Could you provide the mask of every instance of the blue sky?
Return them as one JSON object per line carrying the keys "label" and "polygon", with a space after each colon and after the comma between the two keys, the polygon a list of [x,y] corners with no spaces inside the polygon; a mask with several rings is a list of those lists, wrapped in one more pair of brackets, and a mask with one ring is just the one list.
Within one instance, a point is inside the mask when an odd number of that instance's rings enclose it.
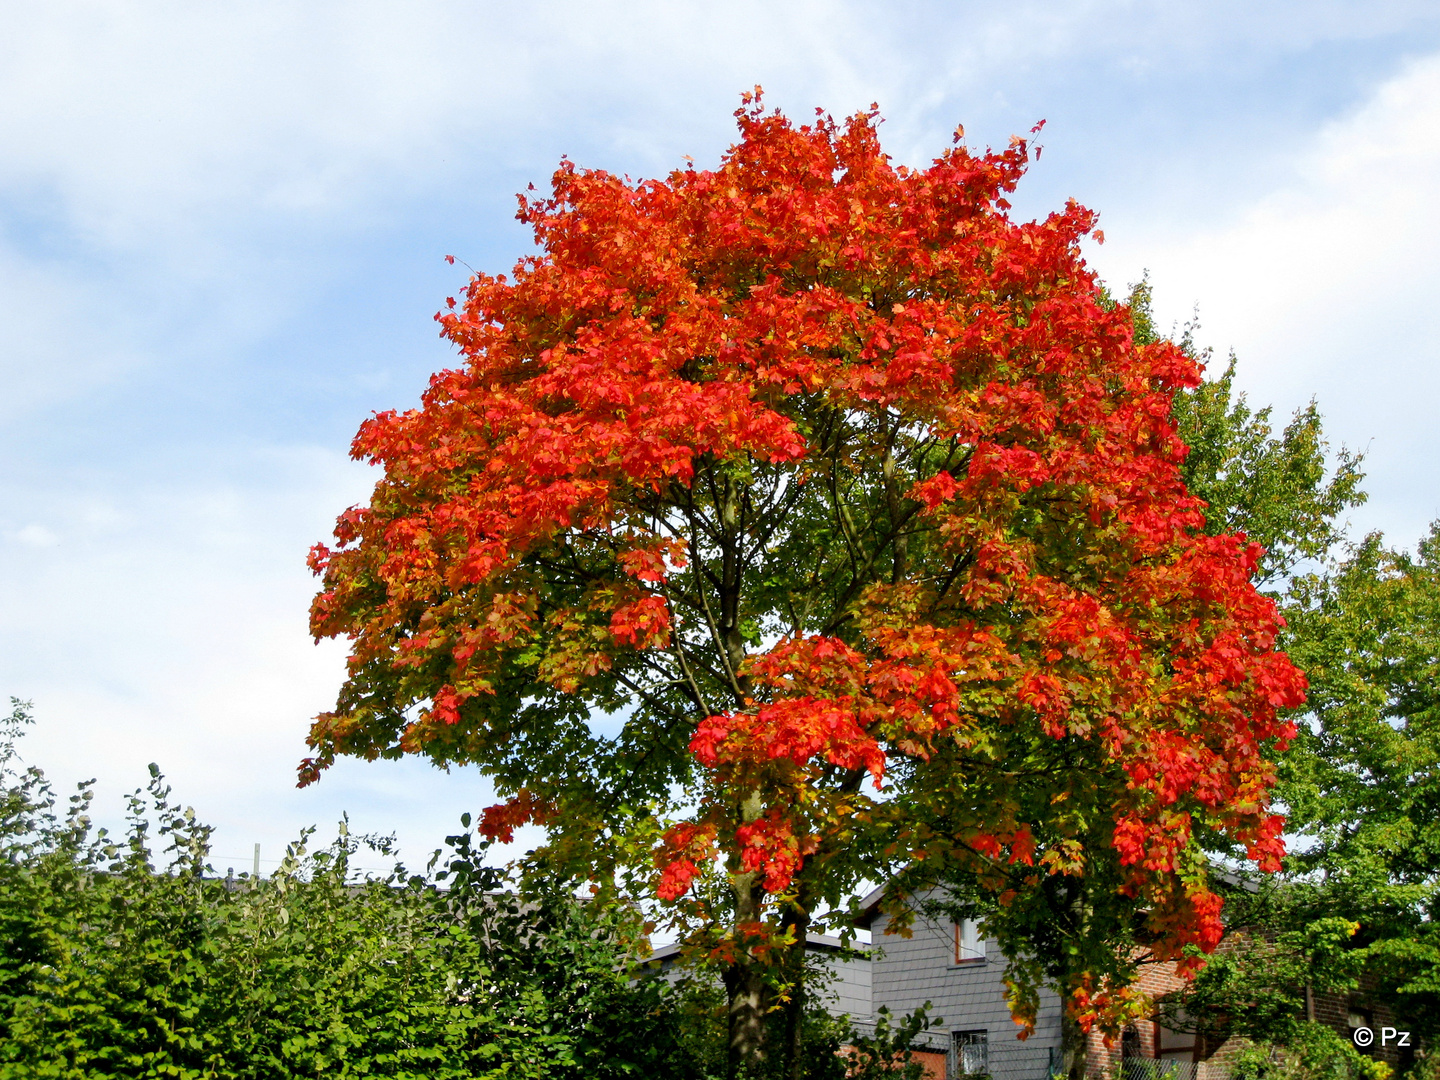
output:
{"label": "blue sky", "polygon": [[314,789],[292,789],[309,716],[331,704],[342,668],[339,648],[308,641],[306,550],[372,482],[345,454],[357,423],[371,411],[414,403],[428,373],[449,362],[430,316],[464,279],[442,256],[505,271],[529,245],[514,217],[514,192],[546,180],[560,157],[639,177],[715,160],[731,140],[739,92],[754,85],[797,119],[822,106],[838,117],[878,101],[887,148],[899,162],[924,163],[962,122],[971,144],[1001,144],[1045,118],[1044,153],[1016,199],[1018,214],[1043,214],[1072,196],[1100,211],[1107,242],[1089,253],[1103,277],[1121,289],[1149,268],[1162,321],[1180,323],[1199,305],[1201,343],[1238,354],[1243,387],[1284,414],[1316,396],[1334,442],[1367,449],[1372,500],[1352,522],[1411,543],[1440,512],[1440,438],[1431,419],[1440,391],[1434,324],[1440,290],[1440,10],[1433,2],[1305,3],[614,3],[139,3],[11,0],[0,15],[0,694],[33,699],[39,721],[25,753],[63,782],[98,776],[104,814],[159,761],[181,797],[218,826],[217,864],[244,867],[257,840],[270,861],[299,826],[350,812],[358,830],[397,831],[412,858],[428,852],[460,813],[487,801],[478,777],[410,764],[343,763]]}

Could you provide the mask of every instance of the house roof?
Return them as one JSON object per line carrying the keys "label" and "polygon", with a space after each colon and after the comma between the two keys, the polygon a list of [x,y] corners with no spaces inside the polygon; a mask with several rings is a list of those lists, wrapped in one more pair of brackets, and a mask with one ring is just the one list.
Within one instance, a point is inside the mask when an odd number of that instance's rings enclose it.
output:
{"label": "house roof", "polygon": [[[861,898],[859,902],[860,913],[851,923],[858,928],[869,930],[881,913],[880,904],[887,887],[881,884]],[[1214,881],[1251,892],[1259,891],[1259,883],[1254,875],[1237,872],[1229,867],[1217,866],[1211,868],[1211,877]]]}
{"label": "house roof", "polygon": [[[837,952],[847,948],[840,938],[822,934],[806,934],[806,951],[819,953]],[[662,964],[671,963],[677,959],[683,948],[677,942],[654,949],[649,957],[649,961]]]}
{"label": "house roof", "polygon": [[877,887],[863,897],[858,903],[862,913],[852,922],[856,927],[862,929],[870,929],[874,921],[880,915],[880,902],[886,890],[886,886],[882,885]]}

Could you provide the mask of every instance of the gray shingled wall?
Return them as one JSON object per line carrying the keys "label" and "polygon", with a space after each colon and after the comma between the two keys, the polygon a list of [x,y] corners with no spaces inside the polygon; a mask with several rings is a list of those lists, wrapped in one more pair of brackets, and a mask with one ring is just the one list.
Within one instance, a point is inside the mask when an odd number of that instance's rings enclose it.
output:
{"label": "gray shingled wall", "polygon": [[941,1018],[935,1029],[934,1043],[947,1044],[953,1031],[987,1031],[989,1070],[995,1080],[1046,1080],[1052,1051],[1060,1046],[1060,999],[1052,992],[1043,992],[1036,1030],[1026,1041],[1016,1039],[1017,1028],[1004,1001],[1004,959],[993,942],[986,942],[986,960],[955,964],[953,926],[938,924],[917,915],[910,939],[884,933],[889,918],[880,914],[872,924],[872,999],[875,1007],[887,1006],[893,1016],[903,1016],[929,1001],[931,1018]]}
{"label": "gray shingled wall", "polygon": [[827,1011],[837,1015],[844,1014],[861,1021],[868,1019],[872,1012],[872,963],[867,959],[837,959],[835,955],[821,953],[826,970],[832,977],[824,986],[816,988],[817,997],[824,999]]}
{"label": "gray shingled wall", "polygon": [[[988,1073],[996,1080],[1048,1080],[1053,1054],[1060,1046],[1060,1013],[1058,997],[1051,991],[1043,992],[1036,1030],[1028,1040],[1020,1041],[1004,1000],[1004,959],[993,942],[986,942],[986,960],[955,964],[953,926],[916,917],[911,938],[885,934],[888,917],[879,915],[872,925],[871,959],[838,959],[836,940],[812,935],[807,945],[812,956],[818,956],[834,976],[823,989],[816,987],[831,1013],[846,1014],[867,1028],[877,1008],[884,1005],[897,1020],[929,1001],[932,1020],[939,1019],[922,1044],[939,1051],[950,1048],[952,1033],[984,1030],[987,1034]],[[673,948],[664,948],[654,954],[666,977],[675,978]],[[959,1066],[952,1055],[951,1072]]]}

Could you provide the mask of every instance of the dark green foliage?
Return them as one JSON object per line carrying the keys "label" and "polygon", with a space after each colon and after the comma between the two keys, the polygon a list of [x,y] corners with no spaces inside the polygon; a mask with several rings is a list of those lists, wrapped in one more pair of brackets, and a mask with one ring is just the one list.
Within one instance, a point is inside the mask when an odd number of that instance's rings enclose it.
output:
{"label": "dark green foliage", "polygon": [[[565,1078],[680,1077],[696,1074],[683,1061],[664,983],[631,977],[643,930],[633,913],[600,910],[566,897],[519,899],[497,891],[500,873],[480,866],[467,836],[453,837],[448,867],[432,879],[397,870],[384,879],[356,882],[348,864],[361,843],[344,832],[327,850],[309,853],[303,837],[271,880],[228,882],[204,875],[208,829],[174,806],[157,770],[146,792],[131,797],[129,834],[118,842],[89,826],[89,789],[82,789],[64,817],[57,815],[55,795],[38,770],[15,771],[14,738],[28,717],[18,705],[0,740],[0,767],[4,772],[0,875],[0,1078],[208,1077],[265,1080],[312,1076]],[[169,861],[156,865],[152,828]]]}
{"label": "dark green foliage", "polygon": [[[686,1050],[706,1078],[727,1076],[727,997],[719,975],[704,967],[687,970],[676,982],[673,1000],[681,1019],[680,1032]],[[803,1051],[799,1075],[805,1080],[845,1080],[846,1074],[838,1054],[842,1045],[850,1041],[850,1026],[811,1002],[803,1009],[801,1018]],[[791,1064],[780,1049],[763,1061],[740,1067],[735,1080],[790,1080]],[[769,1047],[784,1048],[786,1012],[781,1008],[768,1015]],[[805,976],[806,991],[813,995],[824,982],[824,973],[808,969]]]}
{"label": "dark green foliage", "polygon": [[1389,1066],[1361,1055],[1350,1042],[1326,1026],[1313,1022],[1299,1022],[1282,1045],[1254,1044],[1243,1048],[1231,1064],[1231,1080],[1386,1080],[1392,1074]]}
{"label": "dark green foliage", "polygon": [[892,1018],[887,1008],[881,1005],[876,1012],[874,1031],[871,1035],[855,1039],[849,1054],[849,1080],[921,1080],[926,1075],[922,1062],[912,1056],[910,1049],[919,1034],[930,1027],[927,1002],[913,1013],[897,1020]]}
{"label": "dark green foliage", "polygon": [[1325,558],[1343,537],[1343,523],[1339,519],[1346,509],[1363,503],[1361,456],[1340,448],[1331,465],[1315,401],[1298,410],[1278,437],[1272,432],[1270,407],[1252,411],[1244,394],[1233,391],[1236,366],[1233,354],[1219,378],[1175,396],[1174,413],[1178,430],[1191,451],[1182,467],[1189,491],[1207,501],[1207,532],[1244,534],[1264,548],[1259,574],[1259,583],[1276,590],[1301,566]]}
{"label": "dark green foliage", "polygon": [[1210,959],[1183,996],[1162,1002],[1160,1014],[1172,1030],[1200,1031],[1217,1042],[1230,1036],[1290,1046],[1301,1038],[1306,1012],[1306,987],[1314,994],[1344,993],[1357,989],[1366,959],[1364,950],[1353,947],[1357,924],[1337,915],[1328,915],[1312,906],[1314,898],[1291,879],[1283,877],[1253,881],[1254,888],[1227,889],[1227,916],[1232,927],[1241,928]]}
{"label": "dark green foliage", "polygon": [[1322,571],[1294,577],[1286,593],[1287,647],[1310,681],[1309,701],[1296,718],[1300,733],[1291,749],[1279,757],[1279,787],[1294,841],[1283,878],[1232,898],[1229,922],[1256,931],[1248,947],[1213,960],[1183,1000],[1191,1017],[1223,1016],[1229,1030],[1285,1044],[1295,1038],[1306,982],[1317,992],[1360,987],[1395,1010],[1399,1026],[1429,1040],[1440,1034],[1440,706],[1440,531],[1434,527],[1414,555],[1389,550],[1377,534],[1368,537]]}
{"label": "dark green foliage", "polygon": [[1311,718],[1286,763],[1284,792],[1294,822],[1308,842],[1296,857],[1297,868],[1344,868],[1347,876],[1365,878],[1382,868],[1400,891],[1391,899],[1397,910],[1431,902],[1440,863],[1440,604],[1440,528],[1436,526],[1413,555],[1387,550],[1378,534],[1369,536],[1332,572],[1299,581],[1290,617],[1294,656],[1304,665],[1311,683],[1307,708]]}

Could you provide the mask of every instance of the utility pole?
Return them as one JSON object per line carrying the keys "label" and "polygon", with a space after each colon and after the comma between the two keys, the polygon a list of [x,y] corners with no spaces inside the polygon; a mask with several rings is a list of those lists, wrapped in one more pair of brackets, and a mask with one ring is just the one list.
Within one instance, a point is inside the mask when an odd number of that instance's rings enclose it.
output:
{"label": "utility pole", "polygon": [[253,864],[253,881],[258,882],[260,878],[260,853],[261,845],[257,841],[254,845]]}

